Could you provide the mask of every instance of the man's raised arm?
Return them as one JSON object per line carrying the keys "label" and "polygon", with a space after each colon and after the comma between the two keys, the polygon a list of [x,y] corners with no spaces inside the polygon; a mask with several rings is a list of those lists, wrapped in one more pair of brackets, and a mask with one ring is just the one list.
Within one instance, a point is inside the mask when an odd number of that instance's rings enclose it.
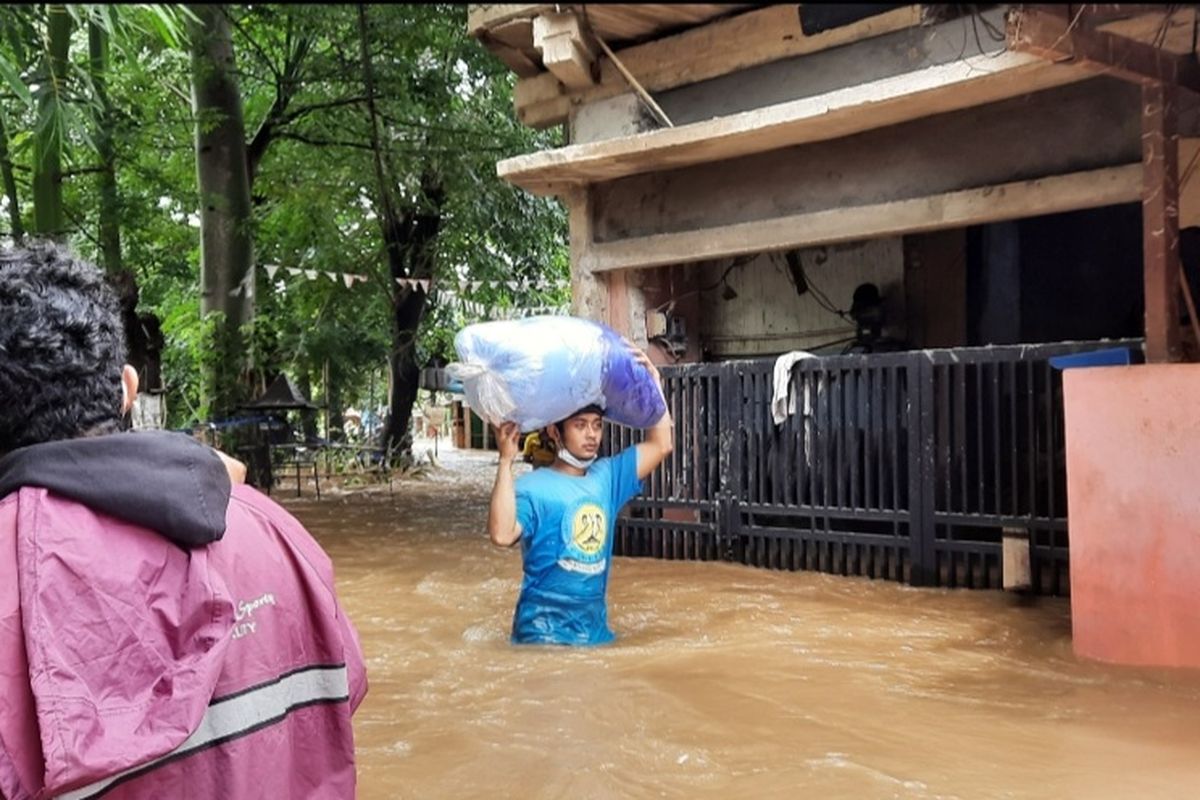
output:
{"label": "man's raised arm", "polygon": [[516,520],[516,503],[513,464],[519,453],[519,430],[515,422],[503,423],[497,432],[497,440],[499,451],[499,463],[490,501],[487,528],[489,537],[495,545],[505,547],[511,546],[520,538],[521,529]]}
{"label": "man's raised arm", "polygon": [[[673,450],[673,440],[674,426],[669,406],[666,411],[657,423],[647,430],[645,440],[637,445],[637,474],[639,479],[643,479],[656,469]],[[634,347],[638,360],[652,375],[662,393],[661,377],[657,369],[644,352]],[[664,405],[666,405],[664,393]]]}

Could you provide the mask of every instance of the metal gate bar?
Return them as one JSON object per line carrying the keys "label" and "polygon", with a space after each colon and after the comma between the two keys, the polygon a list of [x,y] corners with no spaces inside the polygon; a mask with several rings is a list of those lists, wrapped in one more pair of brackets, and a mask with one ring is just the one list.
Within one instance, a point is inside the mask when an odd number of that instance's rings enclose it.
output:
{"label": "metal gate bar", "polygon": [[[675,450],[619,519],[616,554],[690,560],[724,560],[773,569],[813,570],[951,587],[1000,588],[1001,538],[1006,527],[1029,531],[1034,590],[1052,595],[1069,592],[1061,375],[1048,364],[1053,356],[1115,346],[1110,341],[1039,345],[954,349],[803,359],[794,366],[789,383],[796,410],[776,427],[771,414],[774,359],[662,367],[664,390],[675,421]],[[611,453],[637,442],[641,434],[610,425],[606,448]],[[1140,350],[1139,340],[1117,343]]]}

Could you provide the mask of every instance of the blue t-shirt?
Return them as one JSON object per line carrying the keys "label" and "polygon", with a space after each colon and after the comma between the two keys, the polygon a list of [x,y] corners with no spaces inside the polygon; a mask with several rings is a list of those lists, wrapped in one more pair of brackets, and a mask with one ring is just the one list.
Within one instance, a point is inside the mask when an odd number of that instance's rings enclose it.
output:
{"label": "blue t-shirt", "polygon": [[521,476],[516,482],[516,518],[521,527],[524,578],[513,621],[512,642],[600,645],[615,638],[608,626],[605,597],[617,514],[623,505],[643,489],[637,474],[637,448],[631,447],[614,456],[596,460],[583,476],[571,476],[546,467]]}

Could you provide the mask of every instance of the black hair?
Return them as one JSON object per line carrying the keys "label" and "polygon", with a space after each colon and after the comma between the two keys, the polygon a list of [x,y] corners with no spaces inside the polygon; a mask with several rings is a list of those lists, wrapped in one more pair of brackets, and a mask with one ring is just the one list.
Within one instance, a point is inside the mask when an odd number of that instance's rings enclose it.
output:
{"label": "black hair", "polygon": [[28,445],[117,431],[121,422],[121,371],[127,357],[118,299],[100,270],[52,242],[33,242],[21,247],[0,248],[0,454]]}
{"label": "black hair", "polygon": [[550,428],[555,428],[561,438],[565,423],[571,419],[582,414],[589,413],[594,413],[600,415],[603,419],[604,413],[604,409],[597,404],[590,404],[573,412],[559,421],[553,422],[542,430],[546,431],[545,437],[549,436],[548,432]]}
{"label": "black hair", "polygon": [[590,404],[573,412],[557,422],[553,424],[558,426],[561,432],[562,425],[571,419],[582,414],[589,413],[594,413],[600,415],[603,419],[604,413],[604,409],[597,404]]}

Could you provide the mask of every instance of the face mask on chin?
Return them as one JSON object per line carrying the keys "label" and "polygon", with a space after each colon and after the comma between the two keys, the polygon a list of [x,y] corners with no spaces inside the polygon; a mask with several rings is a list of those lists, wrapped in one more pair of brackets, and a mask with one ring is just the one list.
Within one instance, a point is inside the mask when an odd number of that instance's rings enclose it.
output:
{"label": "face mask on chin", "polygon": [[598,459],[594,456],[588,459],[582,459],[578,458],[568,451],[566,447],[561,447],[557,453],[557,457],[569,465],[576,468],[586,470]]}

